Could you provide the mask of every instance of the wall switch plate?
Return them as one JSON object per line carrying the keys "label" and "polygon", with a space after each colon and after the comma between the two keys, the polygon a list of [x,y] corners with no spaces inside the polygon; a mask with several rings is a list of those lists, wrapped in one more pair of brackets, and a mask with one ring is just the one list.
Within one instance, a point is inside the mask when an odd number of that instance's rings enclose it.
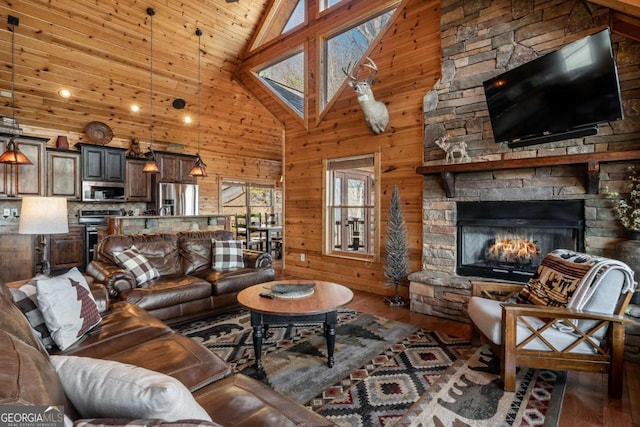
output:
{"label": "wall switch plate", "polygon": [[306,257],[304,253],[301,253],[300,256],[300,261],[304,262],[306,261]]}
{"label": "wall switch plate", "polygon": [[11,215],[16,218],[20,217],[19,216],[19,212],[18,208],[12,208],[11,211]]}
{"label": "wall switch plate", "polygon": [[10,208],[4,208],[3,212],[3,216],[6,218],[8,218],[10,215]]}

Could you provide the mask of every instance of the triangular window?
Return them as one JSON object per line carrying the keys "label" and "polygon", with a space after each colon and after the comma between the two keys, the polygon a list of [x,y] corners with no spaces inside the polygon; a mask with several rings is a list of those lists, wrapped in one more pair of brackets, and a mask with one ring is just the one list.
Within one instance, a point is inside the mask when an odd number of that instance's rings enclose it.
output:
{"label": "triangular window", "polygon": [[261,28],[259,33],[253,45],[254,49],[263,44],[270,41],[283,34],[297,27],[305,22],[305,0],[282,0],[279,2],[275,2],[276,6],[271,9],[265,23]]}
{"label": "triangular window", "polygon": [[300,117],[304,117],[304,91],[305,85],[304,62],[304,52],[299,52],[283,60],[262,69],[257,72],[258,76],[263,83]]}
{"label": "triangular window", "polygon": [[323,11],[332,7],[337,4],[338,4],[345,0],[319,0],[319,5],[320,11]]}
{"label": "triangular window", "polygon": [[361,24],[342,32],[334,34],[326,39],[324,47],[325,55],[323,79],[324,86],[323,95],[323,109],[329,103],[343,83],[346,77],[343,70],[359,62],[363,57],[371,44],[387,25],[395,10],[393,9],[375,17]]}

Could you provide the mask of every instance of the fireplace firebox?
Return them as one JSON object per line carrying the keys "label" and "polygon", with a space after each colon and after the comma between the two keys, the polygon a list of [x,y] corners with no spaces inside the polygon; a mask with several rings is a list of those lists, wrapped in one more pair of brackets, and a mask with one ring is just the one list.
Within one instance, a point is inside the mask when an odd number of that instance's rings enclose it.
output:
{"label": "fireplace firebox", "polygon": [[584,251],[584,204],[582,200],[548,201],[465,202],[457,202],[457,275],[474,276],[521,282],[526,282],[534,273],[545,254],[556,248],[563,248],[580,251]]}

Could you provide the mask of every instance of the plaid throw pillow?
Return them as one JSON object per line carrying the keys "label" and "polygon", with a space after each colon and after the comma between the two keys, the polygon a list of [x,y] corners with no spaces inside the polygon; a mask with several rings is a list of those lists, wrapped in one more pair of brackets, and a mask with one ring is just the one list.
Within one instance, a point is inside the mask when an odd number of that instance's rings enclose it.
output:
{"label": "plaid throw pillow", "polygon": [[54,347],[54,342],[47,327],[42,313],[38,306],[36,280],[48,278],[44,274],[34,278],[19,288],[10,288],[15,303],[24,314],[32,327],[38,334],[43,345],[48,349]]}
{"label": "plaid throw pillow", "polygon": [[135,278],[138,286],[139,286],[147,282],[160,276],[158,270],[152,266],[148,259],[138,251],[138,250],[135,246],[131,246],[131,248],[121,252],[114,252],[114,255],[119,266],[131,272]]}
{"label": "plaid throw pillow", "polygon": [[242,241],[235,241],[231,240],[225,241],[219,241],[212,238],[212,245],[213,259],[212,268],[216,270],[235,268],[244,268],[243,253],[243,246]]}

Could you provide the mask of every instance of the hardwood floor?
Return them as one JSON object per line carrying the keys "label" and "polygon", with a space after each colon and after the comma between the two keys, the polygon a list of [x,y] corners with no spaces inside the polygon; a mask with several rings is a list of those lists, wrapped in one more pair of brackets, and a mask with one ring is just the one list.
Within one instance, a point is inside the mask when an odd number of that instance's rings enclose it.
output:
{"label": "hardwood floor", "polygon": [[[625,361],[624,389],[622,399],[609,399],[607,395],[607,377],[603,374],[579,372],[569,372],[568,382],[559,423],[559,427],[622,426],[629,426],[640,427],[640,364]],[[470,338],[471,332],[471,325],[412,312],[407,307],[389,307],[382,296],[360,291],[354,291],[354,300],[346,307],[359,311],[414,325],[427,330],[436,330],[445,332],[451,335]],[[275,266],[278,280],[293,278],[284,276],[278,261]]]}

